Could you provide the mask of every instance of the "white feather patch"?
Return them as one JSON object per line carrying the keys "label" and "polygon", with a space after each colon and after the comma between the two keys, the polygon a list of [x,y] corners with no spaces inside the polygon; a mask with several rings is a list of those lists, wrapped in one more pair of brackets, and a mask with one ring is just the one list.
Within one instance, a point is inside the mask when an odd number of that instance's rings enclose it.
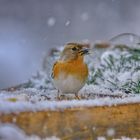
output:
{"label": "white feather patch", "polygon": [[54,83],[55,87],[63,93],[76,93],[84,86],[85,82],[81,81],[74,76],[71,75],[65,76],[62,72],[57,79],[54,79]]}

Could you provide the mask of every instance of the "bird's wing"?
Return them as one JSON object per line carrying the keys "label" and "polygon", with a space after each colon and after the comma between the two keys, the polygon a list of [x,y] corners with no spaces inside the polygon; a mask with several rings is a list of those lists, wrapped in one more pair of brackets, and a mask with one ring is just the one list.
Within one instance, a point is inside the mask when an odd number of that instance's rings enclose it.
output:
{"label": "bird's wing", "polygon": [[58,62],[56,61],[53,65],[52,70],[51,76],[54,80],[54,69],[56,65]]}

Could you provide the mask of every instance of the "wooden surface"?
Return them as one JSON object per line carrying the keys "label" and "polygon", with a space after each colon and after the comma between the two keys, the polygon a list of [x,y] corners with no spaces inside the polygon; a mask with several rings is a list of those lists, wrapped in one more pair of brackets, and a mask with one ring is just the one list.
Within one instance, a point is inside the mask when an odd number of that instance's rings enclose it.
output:
{"label": "wooden surface", "polygon": [[[8,122],[16,124],[18,126],[25,131],[27,135],[33,134],[38,135],[42,137],[51,136],[55,135],[63,140],[93,140],[100,136],[104,136],[108,139],[116,138],[120,138],[121,136],[125,136],[133,138],[140,138],[140,104],[130,104],[126,105],[121,105],[109,107],[106,106],[102,107],[79,108],[68,109],[62,110],[54,111],[30,112],[25,112],[17,114],[1,114],[0,117],[0,121],[3,122]],[[114,135],[109,137],[108,133],[109,129],[114,131]]]}

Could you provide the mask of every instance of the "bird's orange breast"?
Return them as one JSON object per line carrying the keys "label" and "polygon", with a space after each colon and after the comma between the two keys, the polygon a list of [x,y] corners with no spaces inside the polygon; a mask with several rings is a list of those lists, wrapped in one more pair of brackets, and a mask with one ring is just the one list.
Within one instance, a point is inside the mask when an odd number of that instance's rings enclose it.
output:
{"label": "bird's orange breast", "polygon": [[53,75],[54,79],[58,79],[60,74],[62,74],[66,77],[70,75],[74,76],[78,79],[84,81],[87,79],[88,75],[88,69],[87,65],[83,62],[83,59],[76,59],[78,60],[74,60],[66,62],[60,61],[56,62],[56,63],[53,68]]}

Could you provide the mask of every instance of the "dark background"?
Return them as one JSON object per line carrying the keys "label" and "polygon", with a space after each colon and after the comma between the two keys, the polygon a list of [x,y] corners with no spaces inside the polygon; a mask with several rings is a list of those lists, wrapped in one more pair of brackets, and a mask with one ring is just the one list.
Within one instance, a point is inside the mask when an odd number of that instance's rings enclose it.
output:
{"label": "dark background", "polygon": [[73,41],[77,41],[88,40],[92,42],[99,40],[105,40],[117,34],[125,32],[130,32],[140,34],[140,0],[0,0],[0,88],[4,88],[8,86],[12,86],[26,81],[40,68],[42,57],[49,49],[49,48],[61,46],[67,42]]}

